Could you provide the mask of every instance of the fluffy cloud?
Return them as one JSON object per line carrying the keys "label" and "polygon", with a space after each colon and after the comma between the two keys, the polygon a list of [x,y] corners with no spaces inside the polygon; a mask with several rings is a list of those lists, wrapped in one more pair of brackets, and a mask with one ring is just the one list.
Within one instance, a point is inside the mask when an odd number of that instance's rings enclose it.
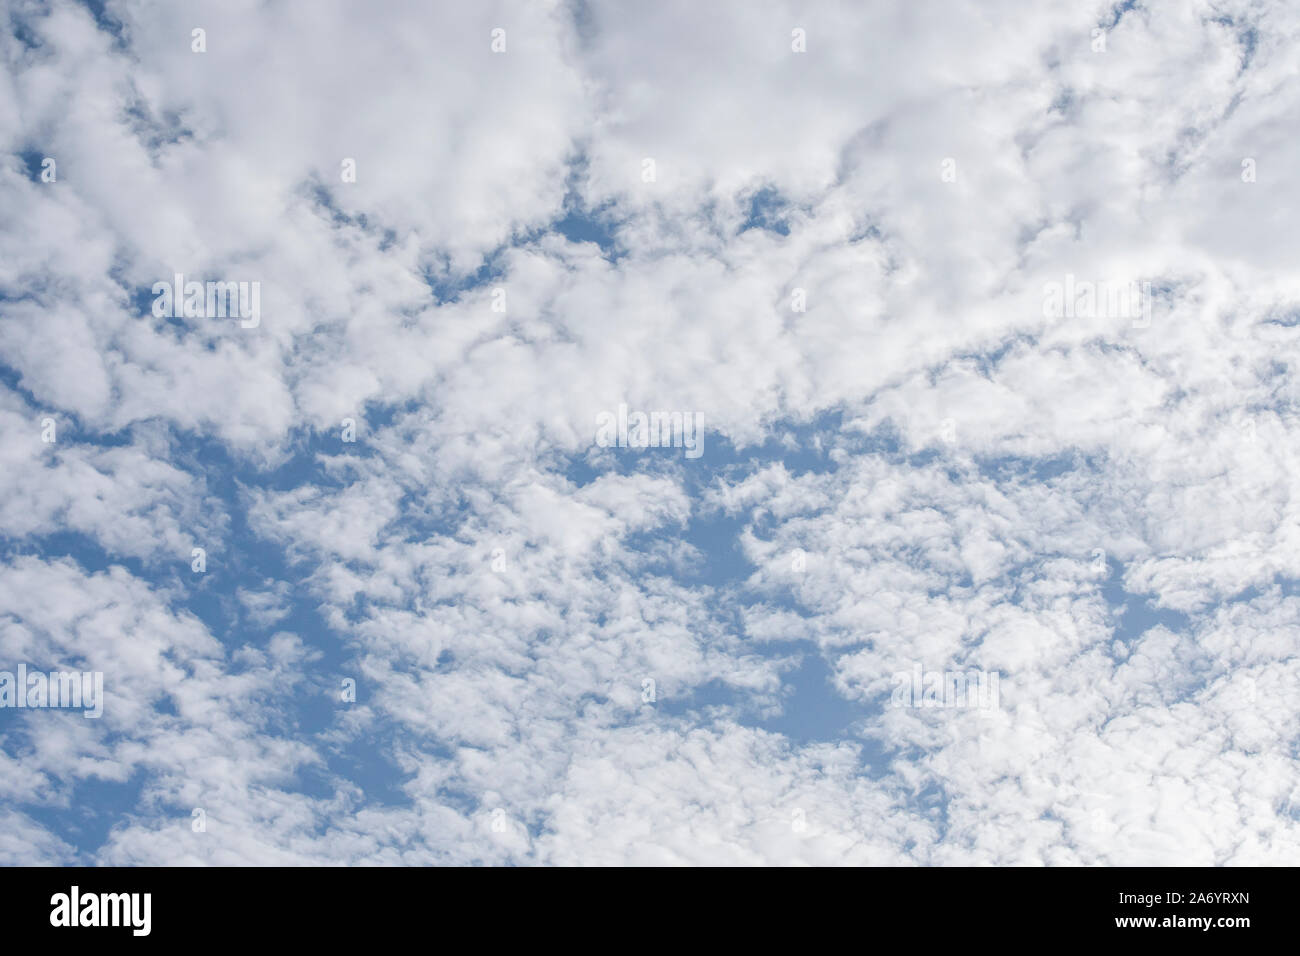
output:
{"label": "fluffy cloud", "polygon": [[[4,711],[4,862],[209,863],[1263,863],[1295,857],[1300,549],[1296,452],[1297,164],[1296,12],[1265,0],[1179,6],[907,3],[808,10],[796,3],[387,5],[381,13],[324,3],[303,19],[275,5],[8,0],[0,49],[0,484],[0,663],[102,670],[106,714]],[[620,408],[701,414],[705,453],[596,446],[596,419]],[[188,279],[259,283],[260,321],[154,314],[154,283]],[[894,706],[899,674],[998,674],[996,708]]]}

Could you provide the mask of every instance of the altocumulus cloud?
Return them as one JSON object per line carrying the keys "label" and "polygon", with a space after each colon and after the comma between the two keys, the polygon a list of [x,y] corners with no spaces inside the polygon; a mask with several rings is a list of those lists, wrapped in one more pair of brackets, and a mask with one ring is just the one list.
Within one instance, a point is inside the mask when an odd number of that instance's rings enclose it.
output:
{"label": "altocumulus cloud", "polygon": [[[3,0],[0,196],[0,671],[102,673],[99,720],[66,708],[0,708],[0,863],[1257,864],[1294,860],[1300,849],[1300,450],[1298,422],[1300,88],[1292,64],[1300,12],[1288,2],[952,4],[937,0],[849,5],[729,2],[314,5],[310,15],[252,1],[184,4]],[[655,423],[655,441],[617,426],[621,408]]]}

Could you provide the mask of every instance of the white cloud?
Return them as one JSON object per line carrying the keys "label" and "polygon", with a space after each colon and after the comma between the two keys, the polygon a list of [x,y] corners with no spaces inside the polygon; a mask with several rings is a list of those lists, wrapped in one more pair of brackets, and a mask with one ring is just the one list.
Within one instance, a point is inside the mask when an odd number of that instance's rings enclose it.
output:
{"label": "white cloud", "polygon": [[[10,813],[4,861],[62,861],[84,853],[22,808],[66,806],[78,781],[145,781],[93,859],[110,863],[1272,863],[1294,856],[1297,596],[1297,245],[1295,11],[1280,1],[1124,10],[1096,53],[1090,31],[1118,15],[1110,4],[908,3],[810,10],[796,3],[393,5],[382,15],[328,2],[304,19],[267,4],[109,5],[120,40],[78,3],[7,4],[0,103],[0,461],[0,648],[5,660],[84,660],[105,672],[110,704],[101,722],[30,713],[0,749]],[[992,715],[888,707],[891,675],[916,663],[1000,671],[1004,705]],[[154,317],[149,289],[174,275],[261,282],[262,323]],[[596,416],[620,405],[702,414],[705,457],[687,461],[677,449],[594,449]],[[823,656],[834,696],[860,718],[819,743],[769,728],[810,718],[793,688],[802,656]],[[1067,280],[1150,288],[1150,324],[1124,311],[1054,317],[1043,310],[1049,287]],[[570,241],[550,225],[571,215],[609,231],[606,245]],[[756,196],[785,227],[746,229]],[[189,574],[191,547],[207,548],[214,572]],[[57,159],[57,183],[30,174],[43,156]],[[342,678],[358,681],[355,705],[338,700]],[[58,442],[41,442],[42,418],[58,422]]]}

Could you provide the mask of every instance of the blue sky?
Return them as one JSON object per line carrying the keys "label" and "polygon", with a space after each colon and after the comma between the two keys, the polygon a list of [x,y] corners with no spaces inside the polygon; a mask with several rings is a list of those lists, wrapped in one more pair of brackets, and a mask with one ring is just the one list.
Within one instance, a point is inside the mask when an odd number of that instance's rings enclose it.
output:
{"label": "blue sky", "polygon": [[[1282,3],[1148,5],[878,4],[860,10],[787,4],[502,4],[490,9],[396,1],[381,19],[329,5],[309,22],[252,1],[169,8],[56,1],[5,4],[0,183],[0,667],[102,672],[104,717],[68,708],[0,708],[0,862],[92,864],[1193,865],[1285,863],[1300,849],[1296,352],[1295,126],[1300,101],[1286,54],[1296,15]],[[259,320],[153,315],[154,285],[179,273],[195,281],[258,283]],[[704,449],[605,447],[596,423],[619,410],[697,417]],[[1063,317],[1045,304],[1063,284],[1147,289],[1150,322],[1097,296]],[[927,706],[899,705],[897,690],[921,679],[941,688]]]}

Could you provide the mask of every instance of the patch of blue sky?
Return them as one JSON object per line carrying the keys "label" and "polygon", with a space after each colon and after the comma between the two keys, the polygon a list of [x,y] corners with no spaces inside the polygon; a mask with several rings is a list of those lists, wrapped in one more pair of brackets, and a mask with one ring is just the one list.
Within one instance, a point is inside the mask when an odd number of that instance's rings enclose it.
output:
{"label": "patch of blue sky", "polygon": [[44,153],[35,149],[24,149],[17,154],[27,174],[32,181],[39,182],[43,171],[43,163],[46,158]]}
{"label": "patch of blue sky", "polygon": [[124,48],[126,42],[125,27],[122,21],[118,19],[110,9],[108,0],[80,0],[94,17],[97,28],[114,38],[115,47]]}
{"label": "patch of blue sky", "polygon": [[543,228],[516,238],[515,245],[522,245],[535,241],[548,234],[559,234],[572,243],[593,243],[600,249],[602,256],[612,263],[624,257],[628,252],[617,243],[616,231],[617,223],[614,218],[615,203],[611,199],[595,209],[587,205],[581,186],[589,166],[589,158],[579,151],[569,161],[565,184],[566,190],[562,205],[563,214]]}
{"label": "patch of blue sky", "polygon": [[501,281],[506,277],[504,259],[505,245],[490,253],[473,272],[459,273],[452,271],[449,259],[444,259],[441,269],[426,267],[423,280],[432,292],[435,304],[442,305],[460,300],[465,294]]}
{"label": "patch of blue sky", "polygon": [[1114,559],[1108,559],[1107,564],[1109,575],[1101,587],[1101,594],[1109,607],[1114,624],[1114,638],[1130,647],[1151,629],[1162,626],[1175,633],[1185,633],[1192,621],[1185,612],[1160,607],[1148,596],[1127,591],[1123,584],[1123,569]]}
{"label": "patch of blue sky", "polygon": [[[20,810],[75,850],[77,858],[69,862],[75,865],[92,865],[92,857],[109,839],[114,828],[123,828],[129,824],[132,811],[141,807],[148,775],[143,771],[139,771],[123,782],[96,777],[82,778],[52,802],[23,805]],[[80,714],[45,712],[40,719],[58,719],[81,720]],[[176,808],[177,820],[189,818],[192,808]]]}
{"label": "patch of blue sky", "polygon": [[790,232],[789,218],[791,211],[791,204],[776,190],[770,187],[765,187],[756,191],[749,199],[749,206],[746,218],[737,232],[742,233],[752,229],[760,229],[784,236],[788,236]]}

